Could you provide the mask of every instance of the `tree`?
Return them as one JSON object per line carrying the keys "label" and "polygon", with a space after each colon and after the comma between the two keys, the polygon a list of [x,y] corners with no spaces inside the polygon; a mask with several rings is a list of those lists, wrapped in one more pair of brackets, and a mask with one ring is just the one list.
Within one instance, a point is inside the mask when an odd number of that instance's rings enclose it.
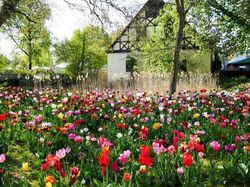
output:
{"label": "tree", "polygon": [[249,13],[250,3],[249,1],[241,0],[236,1],[228,0],[205,0],[205,5],[209,5],[216,10],[215,13],[221,13],[225,16],[226,16],[233,22],[237,24],[241,27],[247,27],[249,31],[250,27],[250,19]]}
{"label": "tree", "polygon": [[187,21],[186,19],[188,14],[190,10],[198,1],[196,0],[189,1],[179,0],[175,0],[177,13],[178,13],[178,29],[176,35],[175,48],[173,58],[173,67],[172,78],[170,88],[170,93],[171,95],[176,92],[177,82],[177,78],[179,69],[179,65],[181,48],[182,41],[183,39],[184,29],[186,25]]}
{"label": "tree", "polygon": [[13,13],[18,12],[18,9],[17,11],[16,7],[20,0],[2,0],[2,1],[0,5],[0,27],[11,17]]}
{"label": "tree", "polygon": [[17,8],[22,12],[26,12],[26,16],[19,14],[14,15],[11,19],[8,20],[5,26],[5,32],[7,32],[10,37],[15,43],[18,48],[26,55],[28,63],[27,69],[31,70],[33,65],[47,65],[51,62],[50,47],[50,34],[48,30],[45,26],[45,22],[50,16],[50,8],[45,4],[36,2],[33,0],[25,0],[25,5],[24,3],[20,4]]}
{"label": "tree", "polygon": [[[75,3],[69,0],[62,0],[66,3],[72,8],[85,12],[87,8],[92,16],[93,15],[94,15],[102,25],[103,27],[106,22],[112,23],[112,22],[109,16],[108,17],[109,13],[115,11],[120,13],[126,18],[130,18],[132,13],[134,9],[135,11],[135,6],[133,5],[129,7],[123,6],[125,1],[121,0],[94,0],[96,1],[88,0],[81,0],[80,3]],[[27,17],[27,19],[31,19],[30,18],[26,11],[20,10],[17,6],[22,6],[26,4],[25,0],[1,0],[0,7],[0,27],[9,19],[14,16],[18,14],[22,15]],[[40,3],[44,4],[48,2],[45,0],[31,0],[35,3]]]}
{"label": "tree", "polygon": [[[118,13],[120,17],[122,17],[126,19],[127,20],[131,18],[133,13],[137,10],[135,5],[139,3],[136,0],[134,5],[133,3],[132,6],[127,3],[123,0],[82,0],[78,3],[75,3],[69,0],[62,0],[66,3],[72,8],[85,12],[88,10],[90,14],[94,16],[101,25],[102,28],[108,24],[108,25],[119,24],[113,19],[114,17],[113,16],[114,12]],[[121,21],[123,20],[118,20]]]}
{"label": "tree", "polygon": [[136,58],[132,55],[128,55],[126,58],[126,72],[130,72],[131,77],[134,78],[134,74],[137,72],[135,68],[135,67],[137,64],[138,63]]}
{"label": "tree", "polygon": [[185,27],[187,22],[191,24],[192,23],[196,28],[206,46],[213,50],[215,53],[221,52],[224,54],[228,55],[234,52],[249,52],[249,47],[250,35],[249,37],[250,25],[249,12],[250,2],[242,0],[238,1],[224,0],[196,0],[189,1],[179,0],[175,0],[176,7],[178,14],[179,21],[179,25],[178,30],[176,36],[176,41],[173,60],[173,72],[170,91],[170,95],[176,91],[177,77],[179,67],[179,63],[181,47],[181,41],[183,38],[183,31]]}
{"label": "tree", "polygon": [[[139,52],[132,52],[138,61],[139,66],[138,69],[145,72],[156,73],[158,74],[171,72],[172,65],[173,59],[173,53],[175,42],[175,34],[178,28],[178,15],[176,9],[176,7],[171,4],[166,4],[162,10],[156,20],[158,26],[154,30],[153,28],[151,33],[148,28],[148,33],[149,37],[145,40],[143,45]],[[208,48],[203,48],[199,49],[195,48],[192,49],[190,44],[188,45],[183,39],[181,47],[183,49],[180,54],[179,72],[181,71],[190,72],[194,72],[198,70],[201,72],[209,72],[210,57],[210,53],[206,52]],[[193,25],[187,24],[184,30],[186,38],[192,38],[188,41],[192,41],[192,44],[201,45],[202,43],[200,39],[194,30]]]}
{"label": "tree", "polygon": [[173,6],[166,5],[161,11],[159,16],[156,19],[157,25],[159,25],[155,28],[150,29],[149,27],[147,30],[147,38],[143,41],[144,43],[141,48],[139,52],[134,52],[134,55],[138,61],[138,69],[139,69],[145,72],[156,73],[165,73],[171,71],[172,53],[174,41],[174,32],[176,29],[176,14]]}
{"label": "tree", "polygon": [[225,0],[203,0],[199,5],[195,7],[189,20],[190,23],[195,24],[200,35],[205,44],[215,52],[223,54],[227,56],[231,55],[237,52],[248,52],[250,48],[250,34],[249,36],[250,28],[250,19],[249,12],[250,2],[242,0],[237,1]]}
{"label": "tree", "polygon": [[73,34],[72,38],[70,40],[66,40],[62,42],[55,45],[55,50],[57,58],[57,63],[69,63],[67,69],[70,75],[74,76],[90,74],[91,75],[96,75],[99,71],[107,62],[106,50],[110,43],[110,39],[107,33],[100,28],[95,26],[89,26],[81,30],[76,30]]}
{"label": "tree", "polygon": [[6,66],[7,68],[10,64],[10,61],[7,57],[2,54],[0,54],[0,73],[2,73],[6,70]]}

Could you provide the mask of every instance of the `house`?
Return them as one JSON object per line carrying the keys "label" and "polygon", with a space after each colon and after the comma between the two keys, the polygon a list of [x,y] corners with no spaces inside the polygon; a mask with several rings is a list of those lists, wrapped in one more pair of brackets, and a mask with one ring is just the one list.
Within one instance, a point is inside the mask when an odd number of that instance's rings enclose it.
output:
{"label": "house", "polygon": [[227,69],[225,70],[230,71],[248,71],[249,73],[250,69],[250,55],[248,54],[244,54],[242,55],[236,55],[227,65]]}
{"label": "house", "polygon": [[[130,54],[132,50],[136,50],[140,49],[143,44],[143,40],[145,40],[145,38],[149,38],[152,32],[156,31],[157,26],[156,19],[159,14],[161,9],[164,7],[165,3],[163,0],[148,0],[141,9],[115,40],[107,51],[108,55],[108,82],[114,81],[120,78],[129,77],[130,75],[130,71],[126,62],[126,57]],[[183,40],[182,47],[184,49],[198,49],[191,37],[185,36]]]}
{"label": "house", "polygon": [[146,3],[131,21],[125,28],[112,44],[108,51],[108,81],[111,82],[115,80],[119,77],[125,77],[130,75],[130,73],[126,67],[126,59],[130,52],[135,49],[139,49],[141,45],[141,41],[144,37],[148,37],[151,31],[157,27],[155,20],[155,18],[159,15],[159,11],[163,8],[164,4],[165,4],[163,0],[148,0]]}

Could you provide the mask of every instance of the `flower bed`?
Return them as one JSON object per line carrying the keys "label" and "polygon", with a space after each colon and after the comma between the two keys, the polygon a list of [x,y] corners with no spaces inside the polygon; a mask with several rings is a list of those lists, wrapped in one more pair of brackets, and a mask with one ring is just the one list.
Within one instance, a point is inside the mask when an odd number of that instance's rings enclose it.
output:
{"label": "flower bed", "polygon": [[22,170],[21,177],[15,179],[15,184],[29,186],[32,180],[39,181],[34,186],[112,186],[200,186],[223,185],[246,185],[250,183],[250,166],[249,162],[250,140],[249,130],[250,126],[249,112],[250,108],[250,85],[243,85],[231,91],[208,91],[203,89],[198,92],[181,92],[171,99],[158,93],[129,92],[117,93],[110,91],[100,92],[96,91],[86,94],[78,92],[62,94],[52,90],[37,91],[11,87],[0,89],[0,185],[8,186],[13,183],[13,177],[10,173],[10,167],[12,151],[8,150],[11,146],[19,145],[35,154],[35,160],[29,160],[25,154],[21,154],[23,163],[19,163]]}

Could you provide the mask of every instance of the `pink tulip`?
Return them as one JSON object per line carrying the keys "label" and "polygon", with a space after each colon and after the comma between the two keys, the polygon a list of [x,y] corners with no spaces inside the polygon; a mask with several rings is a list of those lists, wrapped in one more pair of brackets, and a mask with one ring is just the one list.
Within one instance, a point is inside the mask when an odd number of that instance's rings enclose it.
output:
{"label": "pink tulip", "polygon": [[214,151],[218,152],[220,150],[221,146],[217,141],[212,141],[210,144],[210,145]]}
{"label": "pink tulip", "polygon": [[1,154],[0,157],[0,163],[3,163],[6,159],[6,155],[5,154]]}
{"label": "pink tulip", "polygon": [[83,139],[81,136],[76,136],[74,139],[75,142],[77,143],[81,143]]}

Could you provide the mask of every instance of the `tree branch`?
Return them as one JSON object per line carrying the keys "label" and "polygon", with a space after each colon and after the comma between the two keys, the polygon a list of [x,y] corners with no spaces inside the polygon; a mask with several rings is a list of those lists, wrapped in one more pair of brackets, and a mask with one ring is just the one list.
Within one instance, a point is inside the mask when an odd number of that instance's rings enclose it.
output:
{"label": "tree branch", "polygon": [[[81,0],[81,2],[83,2],[89,10],[91,14],[95,16],[101,24],[103,27],[105,20],[111,21],[106,18],[107,10],[106,8],[110,7],[111,8],[116,11],[120,12],[127,20],[131,17],[129,13],[128,9],[119,6],[119,4],[116,4],[114,0]],[[81,5],[74,3],[72,3],[68,0],[63,0],[65,3],[71,7],[77,8]],[[81,8],[80,10],[82,10]]]}
{"label": "tree branch", "polygon": [[14,11],[15,12],[24,16],[25,18],[26,16],[26,18],[29,22],[36,23],[35,21],[31,19],[28,15],[20,11],[19,9],[15,8]]}
{"label": "tree branch", "polygon": [[179,14],[181,13],[181,6],[179,0],[175,0],[176,4],[176,7]]}
{"label": "tree branch", "polygon": [[192,1],[186,10],[185,13],[186,15],[194,5],[200,1],[201,0],[193,0],[193,3]]}
{"label": "tree branch", "polygon": [[216,0],[209,0],[207,1],[209,5],[216,9],[220,11],[225,15],[232,19],[234,22],[241,26],[248,26],[246,27],[250,28],[250,23],[248,19],[245,19],[241,17],[234,13],[235,12],[230,11],[223,6],[219,4]]}
{"label": "tree branch", "polygon": [[24,50],[18,43],[12,35],[9,35],[9,36],[14,42],[20,50],[26,54],[28,57],[29,55],[29,53]]}
{"label": "tree branch", "polygon": [[0,12],[0,27],[10,18],[20,0],[3,0],[3,4]]}

